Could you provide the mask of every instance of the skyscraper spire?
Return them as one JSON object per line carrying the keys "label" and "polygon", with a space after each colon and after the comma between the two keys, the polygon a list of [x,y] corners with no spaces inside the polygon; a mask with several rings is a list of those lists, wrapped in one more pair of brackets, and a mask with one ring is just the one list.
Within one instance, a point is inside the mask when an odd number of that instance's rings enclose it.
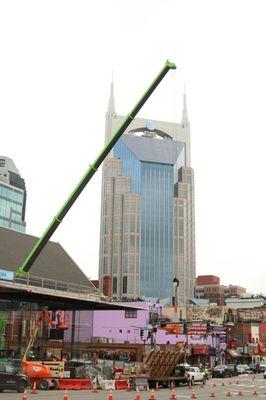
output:
{"label": "skyscraper spire", "polygon": [[183,100],[183,104],[182,119],[181,123],[183,127],[188,127],[189,125],[188,114],[187,109],[186,98],[185,85],[184,87]]}
{"label": "skyscraper spire", "polygon": [[111,84],[110,95],[108,107],[108,112],[114,114],[115,114],[115,108],[114,91],[114,87],[113,76],[113,72],[112,75],[112,79]]}

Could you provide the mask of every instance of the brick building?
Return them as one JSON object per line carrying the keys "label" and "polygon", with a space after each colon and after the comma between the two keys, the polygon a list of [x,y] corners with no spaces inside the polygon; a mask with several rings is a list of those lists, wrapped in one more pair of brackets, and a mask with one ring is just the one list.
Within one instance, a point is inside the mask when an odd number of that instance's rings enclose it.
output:
{"label": "brick building", "polygon": [[235,285],[230,285],[227,287],[220,284],[220,279],[218,276],[210,275],[201,275],[196,278],[195,295],[196,299],[208,299],[211,303],[215,303],[220,306],[221,305],[225,305],[225,299],[229,297],[239,297],[241,294],[246,293],[246,289],[242,287]]}

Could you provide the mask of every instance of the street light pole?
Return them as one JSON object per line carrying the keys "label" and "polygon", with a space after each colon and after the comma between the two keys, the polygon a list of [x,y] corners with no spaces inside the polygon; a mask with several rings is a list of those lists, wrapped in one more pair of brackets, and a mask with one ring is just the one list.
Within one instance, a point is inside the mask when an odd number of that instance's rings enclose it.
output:
{"label": "street light pole", "polygon": [[[174,296],[174,312],[176,315],[178,311],[178,300],[177,296],[179,283],[179,280],[175,277],[173,280]],[[177,320],[176,322],[178,322],[179,318],[177,314]]]}

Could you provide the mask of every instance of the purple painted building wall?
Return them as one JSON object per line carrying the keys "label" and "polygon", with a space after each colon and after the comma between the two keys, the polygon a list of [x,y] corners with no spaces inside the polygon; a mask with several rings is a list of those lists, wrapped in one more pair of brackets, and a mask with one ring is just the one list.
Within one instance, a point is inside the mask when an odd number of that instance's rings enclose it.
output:
{"label": "purple painted building wall", "polygon": [[[90,342],[99,340],[107,341],[107,337],[109,343],[124,343],[126,342],[140,344],[144,344],[140,336],[140,329],[144,329],[144,340],[147,336],[147,332],[146,328],[150,327],[149,320],[151,312],[156,312],[162,317],[162,306],[149,302],[133,302],[124,304],[142,308],[142,310],[131,311],[76,311],[75,316],[74,342]],[[192,345],[207,345],[211,347],[217,347],[217,342],[211,334],[206,337],[198,336],[166,334],[165,330],[158,329],[156,336],[156,341],[158,345],[163,344],[176,344],[179,342],[187,342]],[[70,343],[72,335],[72,329],[65,332],[64,340]],[[68,320],[72,325],[73,313],[69,312],[67,316]],[[150,338],[145,342],[150,345]]]}

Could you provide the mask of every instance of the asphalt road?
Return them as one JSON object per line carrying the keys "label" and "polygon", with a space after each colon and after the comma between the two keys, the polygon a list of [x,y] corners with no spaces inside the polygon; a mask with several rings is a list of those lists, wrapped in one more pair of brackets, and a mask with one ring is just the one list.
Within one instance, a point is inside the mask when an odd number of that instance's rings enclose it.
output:
{"label": "asphalt road", "polygon": [[[208,381],[205,387],[201,387],[198,383],[191,390],[186,386],[182,386],[175,388],[174,392],[177,400],[185,400],[193,398],[191,394],[195,393],[196,399],[203,400],[212,399],[211,395],[213,391],[216,400],[230,400],[230,397],[225,396],[229,390],[232,395],[232,400],[236,399],[240,400],[241,398],[248,400],[266,398],[266,378],[265,380],[261,374],[255,376],[255,380],[252,379],[255,375],[247,376],[241,376],[231,379],[231,386],[229,383],[230,379],[212,379]],[[100,391],[97,393],[93,393],[90,391],[69,391],[68,394],[69,400],[108,400],[109,391]],[[64,396],[64,391],[49,391],[43,392],[39,391],[38,394],[28,394],[28,400],[63,400]],[[113,391],[113,400],[135,400],[137,392],[117,391]],[[0,400],[22,400],[23,395],[18,393],[4,391],[6,392],[0,393]],[[154,392],[156,400],[169,400],[171,395],[170,389],[163,389]],[[149,400],[151,392],[139,392],[141,400]],[[257,396],[253,395],[254,389],[257,391]],[[238,394],[241,389],[243,395],[242,397]],[[225,386],[221,386],[224,380]]]}

